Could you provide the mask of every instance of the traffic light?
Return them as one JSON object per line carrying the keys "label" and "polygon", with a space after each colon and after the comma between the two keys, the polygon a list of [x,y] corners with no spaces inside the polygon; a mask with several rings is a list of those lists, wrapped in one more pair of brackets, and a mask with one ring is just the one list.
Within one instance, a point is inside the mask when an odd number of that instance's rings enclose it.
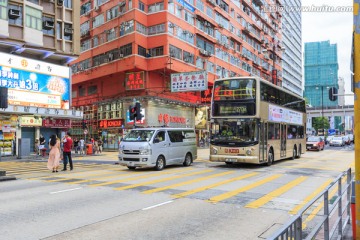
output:
{"label": "traffic light", "polygon": [[82,122],[82,128],[84,129],[88,128],[87,127],[86,123],[87,124],[86,120],[83,119]]}
{"label": "traffic light", "polygon": [[337,88],[333,87],[332,86],[329,90],[329,100],[334,101],[338,100],[337,99],[337,96],[338,92]]}
{"label": "traffic light", "polygon": [[138,121],[142,120],[143,115],[142,117],[141,112],[141,104],[138,102],[137,101],[135,109],[136,113],[135,117],[137,121],[138,119]]}
{"label": "traffic light", "polygon": [[130,105],[129,108],[129,116],[130,120],[135,120],[136,114],[136,106],[134,107]]}

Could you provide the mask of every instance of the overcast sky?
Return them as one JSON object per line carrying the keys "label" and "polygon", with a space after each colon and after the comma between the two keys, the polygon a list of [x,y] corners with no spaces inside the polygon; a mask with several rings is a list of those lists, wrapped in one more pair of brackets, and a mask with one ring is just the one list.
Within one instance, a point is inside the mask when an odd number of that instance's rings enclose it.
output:
{"label": "overcast sky", "polygon": [[[337,11],[333,12],[329,11],[315,12],[308,12],[302,11],[302,39],[303,43],[307,42],[322,41],[330,40],[331,44],[337,43],[339,69],[338,76],[344,78],[345,82],[345,93],[350,93],[351,85],[350,63],[352,40],[353,16],[353,11],[345,12]],[[353,0],[301,0],[303,8],[309,6],[352,6],[353,4]],[[353,104],[353,96],[347,97],[345,99],[345,104]]]}

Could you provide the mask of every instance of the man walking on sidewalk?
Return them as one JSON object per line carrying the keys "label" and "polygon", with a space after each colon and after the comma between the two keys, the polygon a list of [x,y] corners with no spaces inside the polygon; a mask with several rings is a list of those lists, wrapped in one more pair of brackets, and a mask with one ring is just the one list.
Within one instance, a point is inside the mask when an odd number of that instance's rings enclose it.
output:
{"label": "man walking on sidewalk", "polygon": [[62,171],[66,171],[67,169],[67,162],[69,161],[70,166],[70,170],[73,170],[73,164],[72,159],[71,152],[73,141],[71,138],[71,135],[68,131],[67,133],[62,140],[63,144],[63,155],[64,167]]}

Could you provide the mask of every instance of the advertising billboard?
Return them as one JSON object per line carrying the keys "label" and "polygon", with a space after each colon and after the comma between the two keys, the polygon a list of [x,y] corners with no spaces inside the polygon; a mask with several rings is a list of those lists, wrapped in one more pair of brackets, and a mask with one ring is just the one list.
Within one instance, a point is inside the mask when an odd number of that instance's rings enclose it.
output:
{"label": "advertising billboard", "polygon": [[62,66],[22,57],[3,53],[0,53],[0,87],[8,87],[8,103],[12,105],[31,106],[38,107],[62,109],[70,109],[70,94],[71,88],[70,75],[70,71],[69,67]]}
{"label": "advertising billboard", "polygon": [[198,91],[203,91],[208,89],[208,82],[207,75],[206,71],[200,71],[196,72],[189,72],[177,73],[171,74],[171,92],[179,92]]}

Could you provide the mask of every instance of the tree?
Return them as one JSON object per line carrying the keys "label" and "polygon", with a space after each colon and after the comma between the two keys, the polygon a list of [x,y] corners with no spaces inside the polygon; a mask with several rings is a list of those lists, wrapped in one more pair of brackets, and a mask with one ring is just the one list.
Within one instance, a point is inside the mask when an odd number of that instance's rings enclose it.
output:
{"label": "tree", "polygon": [[324,128],[325,129],[329,129],[330,125],[327,117],[316,117],[312,119],[312,126],[316,131],[317,133],[318,129],[320,129]]}

